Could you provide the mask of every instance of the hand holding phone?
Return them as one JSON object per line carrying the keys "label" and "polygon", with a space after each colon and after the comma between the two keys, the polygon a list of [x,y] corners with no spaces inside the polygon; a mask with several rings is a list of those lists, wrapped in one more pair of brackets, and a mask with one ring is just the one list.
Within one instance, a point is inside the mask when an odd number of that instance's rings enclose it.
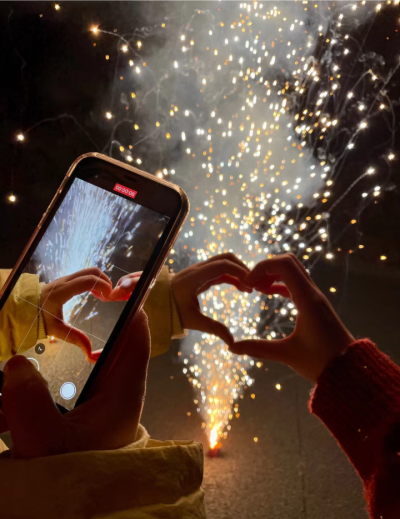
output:
{"label": "hand holding phone", "polygon": [[[79,158],[71,168],[1,292],[0,305],[0,365],[14,354],[23,354],[35,365],[47,381],[56,403],[68,409],[85,400],[119,334],[140,309],[179,232],[188,213],[189,204],[185,193],[177,186],[104,156],[94,153]],[[56,337],[49,345],[45,338],[37,345],[37,339],[44,336],[42,320],[47,334]]]}
{"label": "hand holding phone", "polygon": [[13,440],[12,457],[29,458],[61,454],[81,451],[106,450],[121,448],[135,441],[143,403],[148,362],[150,351],[150,338],[146,315],[141,311],[130,324],[124,333],[119,335],[104,370],[100,373],[92,387],[86,402],[64,415],[60,414],[54,404],[52,396],[43,377],[24,356],[16,356],[7,363],[4,374],[3,395],[3,412],[0,411],[0,433],[10,429]]}

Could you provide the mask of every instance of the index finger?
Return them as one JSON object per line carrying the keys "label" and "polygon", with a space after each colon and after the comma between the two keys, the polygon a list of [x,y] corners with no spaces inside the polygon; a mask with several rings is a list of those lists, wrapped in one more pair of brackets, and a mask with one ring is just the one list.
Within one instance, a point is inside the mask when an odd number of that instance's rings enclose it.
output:
{"label": "index finger", "polygon": [[105,273],[101,271],[102,270],[97,267],[92,267],[84,269],[75,272],[72,274],[65,276],[58,281],[63,281],[68,282],[78,278],[90,275],[98,277],[102,279],[112,285],[111,281]]}
{"label": "index finger", "polygon": [[294,303],[299,306],[306,295],[308,295],[315,290],[315,286],[305,269],[297,262],[291,254],[286,254],[265,260],[257,264],[256,266],[247,277],[246,282],[253,286],[260,284],[266,277],[270,277],[275,281],[283,281],[291,293]]}
{"label": "index finger", "polygon": [[91,389],[91,393],[96,394],[105,392],[112,400],[123,400],[123,395],[135,388],[140,390],[145,382],[150,351],[151,342],[147,316],[142,309],[119,335],[102,368]]}
{"label": "index finger", "polygon": [[211,281],[221,277],[223,275],[228,275],[236,278],[240,281],[244,281],[249,272],[246,268],[236,263],[229,260],[218,260],[204,264],[201,268],[197,269],[196,278],[198,282],[198,286],[202,286]]}
{"label": "index finger", "polygon": [[197,294],[200,294],[208,290],[212,286],[224,284],[229,284],[236,287],[238,290],[246,292],[251,293],[253,289],[238,279],[234,277],[227,274],[224,274],[218,278],[213,279],[208,281],[205,285],[198,287]]}
{"label": "index finger", "polygon": [[103,279],[94,275],[87,275],[75,278],[68,282],[64,284],[60,287],[61,295],[62,302],[64,303],[69,300],[76,295],[89,291],[95,290],[94,291],[103,293],[104,296],[108,296],[112,290],[112,285]]}
{"label": "index finger", "polygon": [[85,402],[71,411],[68,415],[72,420],[80,420],[83,414],[84,425],[77,440],[77,450],[107,450],[116,449],[132,443],[135,439],[144,400],[148,362],[150,354],[150,333],[145,313],[141,311],[118,337],[99,374],[91,387],[87,398]]}
{"label": "index finger", "polygon": [[128,300],[130,297],[139,280],[139,277],[130,277],[132,278],[127,278],[113,289],[106,299],[108,301],[117,301]]}
{"label": "index finger", "polygon": [[195,264],[195,265],[192,266],[195,268],[199,268],[212,262],[225,260],[230,261],[244,268],[249,272],[250,270],[235,254],[231,253],[225,253],[214,256],[213,256],[206,260]]}

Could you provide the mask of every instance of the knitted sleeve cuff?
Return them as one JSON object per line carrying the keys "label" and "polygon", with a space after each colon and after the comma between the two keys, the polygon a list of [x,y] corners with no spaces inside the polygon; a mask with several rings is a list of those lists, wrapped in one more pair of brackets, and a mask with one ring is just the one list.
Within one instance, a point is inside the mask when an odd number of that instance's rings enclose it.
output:
{"label": "knitted sleeve cuff", "polygon": [[339,442],[360,473],[362,465],[367,471],[368,463],[368,456],[374,454],[368,450],[368,445],[375,445],[379,440],[379,436],[384,436],[387,430],[400,410],[400,368],[395,364],[369,340],[364,339],[355,342],[341,355],[335,358],[320,375],[310,401],[310,410],[324,423]]}

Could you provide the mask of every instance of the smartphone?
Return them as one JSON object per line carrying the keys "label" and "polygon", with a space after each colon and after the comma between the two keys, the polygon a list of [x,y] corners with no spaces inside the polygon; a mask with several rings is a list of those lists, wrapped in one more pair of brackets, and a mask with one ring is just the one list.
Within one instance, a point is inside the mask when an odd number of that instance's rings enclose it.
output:
{"label": "smartphone", "polygon": [[[142,307],[189,212],[189,201],[184,191],[178,186],[98,153],[89,153],[78,158],[72,165],[0,293],[0,370],[11,356],[23,354],[33,363],[47,381],[54,400],[62,412],[69,410],[84,401],[93,383],[123,328]],[[57,294],[53,290],[61,280],[80,278],[82,272],[95,267],[108,277],[114,287],[124,278],[129,280],[134,272],[136,285],[127,300],[107,301],[96,289],[101,282],[96,280],[84,293],[77,294],[61,304],[61,314],[53,315],[41,297],[43,293]],[[70,326],[89,339],[91,350],[99,353],[95,364],[89,362],[83,350],[68,341]],[[46,329],[46,320],[53,323],[55,329],[61,331],[52,335]],[[46,339],[37,339],[41,335],[48,335]]]}

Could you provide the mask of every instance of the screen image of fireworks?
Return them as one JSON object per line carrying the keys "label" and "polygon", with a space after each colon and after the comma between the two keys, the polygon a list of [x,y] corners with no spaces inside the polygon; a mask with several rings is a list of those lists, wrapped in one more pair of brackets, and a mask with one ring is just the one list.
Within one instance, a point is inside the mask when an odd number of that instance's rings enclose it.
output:
{"label": "screen image of fireworks", "polygon": [[[79,179],[75,179],[25,269],[24,273],[37,274],[40,282],[48,283],[90,267],[97,267],[110,278],[114,287],[121,277],[131,273],[143,271],[168,221],[168,218],[122,197]],[[49,341],[40,341],[43,345],[31,348],[24,353],[29,358],[38,366],[42,374],[48,381],[55,400],[65,406],[67,401],[60,394],[60,387],[66,383],[75,385],[75,395],[68,399],[68,407],[73,406],[93,367],[85,358],[84,354],[78,347],[56,337],[50,337]],[[63,305],[64,321],[85,333],[90,339],[92,351],[103,349],[127,301],[103,302],[88,291],[72,298]]]}

